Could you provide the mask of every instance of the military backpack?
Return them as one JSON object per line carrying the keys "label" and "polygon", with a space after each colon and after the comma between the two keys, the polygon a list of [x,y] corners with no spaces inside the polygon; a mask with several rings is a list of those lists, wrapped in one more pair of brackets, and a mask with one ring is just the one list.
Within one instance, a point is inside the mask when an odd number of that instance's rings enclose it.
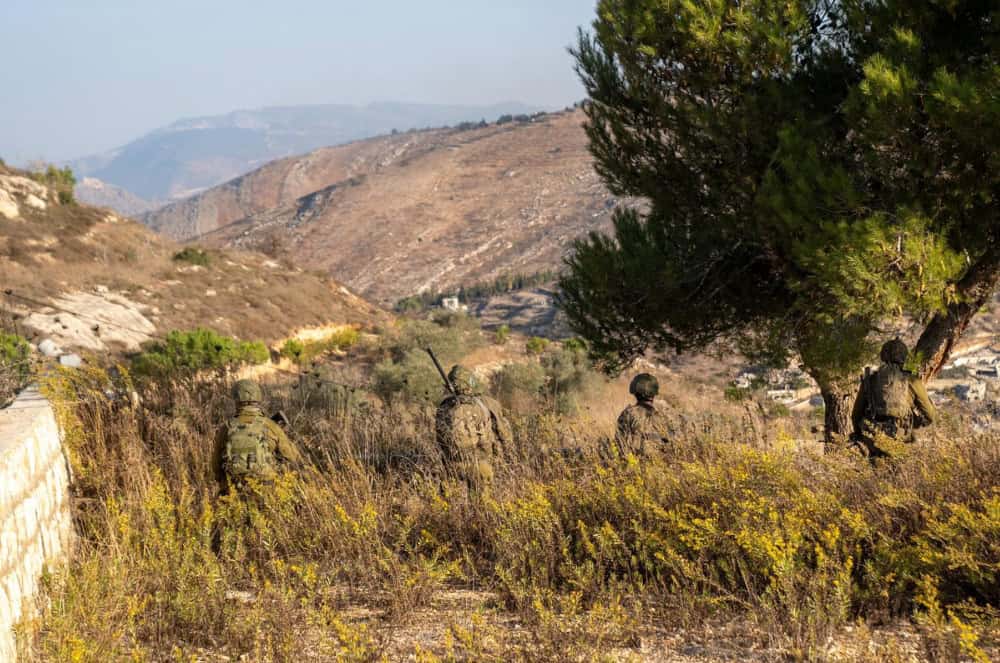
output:
{"label": "military backpack", "polygon": [[243,421],[236,419],[230,423],[223,461],[226,472],[231,480],[240,480],[249,477],[261,477],[269,474],[272,469],[272,458],[267,436],[266,422],[261,417],[251,421]]}
{"label": "military backpack", "polygon": [[890,365],[884,365],[873,376],[873,383],[872,403],[875,417],[879,419],[891,418],[902,420],[911,416],[912,404],[910,393],[909,374],[896,366]]}

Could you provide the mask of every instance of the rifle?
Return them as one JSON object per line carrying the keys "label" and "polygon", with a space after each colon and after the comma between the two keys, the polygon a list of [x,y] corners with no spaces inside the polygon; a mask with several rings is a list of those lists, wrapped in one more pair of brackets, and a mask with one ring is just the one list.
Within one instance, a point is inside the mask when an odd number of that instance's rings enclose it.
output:
{"label": "rifle", "polygon": [[453,396],[457,395],[454,385],[453,385],[430,347],[429,346],[424,349],[428,354],[433,362],[449,393]]}
{"label": "rifle", "polygon": [[283,428],[287,428],[289,426],[290,422],[287,416],[283,411],[279,410],[270,417],[271,420],[278,424]]}

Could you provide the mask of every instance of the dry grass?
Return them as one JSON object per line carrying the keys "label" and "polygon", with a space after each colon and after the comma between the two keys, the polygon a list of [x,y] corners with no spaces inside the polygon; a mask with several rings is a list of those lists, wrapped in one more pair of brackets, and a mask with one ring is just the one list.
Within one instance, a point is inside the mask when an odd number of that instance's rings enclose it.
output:
{"label": "dry grass", "polygon": [[[737,419],[691,416],[668,458],[601,460],[605,440],[543,412],[522,416],[491,495],[471,501],[458,486],[444,481],[426,409],[341,408],[304,399],[288,384],[270,385],[271,406],[291,415],[293,436],[308,454],[309,465],[245,497],[218,497],[208,468],[212,434],[229,412],[226,377],[147,385],[140,409],[104,396],[108,378],[98,371],[62,375],[47,386],[59,409],[76,475],[76,520],[82,543],[70,570],[48,578],[42,618],[22,626],[23,661],[205,660],[300,661],[494,661],[685,660],[985,660],[997,654],[1000,560],[1000,439],[947,430],[876,469],[848,452],[813,456],[779,443],[760,446]],[[570,445],[578,454],[552,453]]]}

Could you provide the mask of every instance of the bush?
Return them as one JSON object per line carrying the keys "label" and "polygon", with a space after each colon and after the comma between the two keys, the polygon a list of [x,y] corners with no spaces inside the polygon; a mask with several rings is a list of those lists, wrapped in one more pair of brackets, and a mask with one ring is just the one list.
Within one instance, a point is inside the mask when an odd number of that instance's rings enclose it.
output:
{"label": "bush", "polygon": [[494,342],[498,345],[504,345],[508,342],[511,331],[510,327],[504,323],[496,329],[494,336]]}
{"label": "bush", "polygon": [[537,408],[538,402],[546,383],[546,373],[540,364],[536,362],[518,362],[505,365],[495,373],[492,379],[492,389],[504,407],[515,411],[524,412]]}
{"label": "bush", "polygon": [[205,267],[209,266],[210,262],[210,257],[205,250],[194,247],[187,247],[173,255],[173,260],[177,262],[183,262],[198,266]]}
{"label": "bush", "polygon": [[25,338],[13,333],[0,332],[0,407],[4,404],[27,384],[32,374],[31,359],[31,347]]}
{"label": "bush", "polygon": [[359,340],[359,334],[356,329],[349,327],[344,327],[320,339],[303,341],[296,339],[288,339],[283,345],[279,352],[280,355],[300,364],[309,363],[319,356],[328,352],[345,349],[354,345]]}
{"label": "bush", "polygon": [[134,374],[142,376],[168,376],[176,372],[185,373],[202,370],[222,368],[242,364],[258,364],[265,363],[271,358],[267,348],[262,342],[246,342],[223,336],[209,329],[200,328],[192,331],[171,331],[164,341],[156,343],[133,359],[132,366]]}
{"label": "bush", "polygon": [[550,341],[547,339],[542,337],[534,336],[527,341],[525,347],[527,353],[533,355],[540,355],[548,348]]}

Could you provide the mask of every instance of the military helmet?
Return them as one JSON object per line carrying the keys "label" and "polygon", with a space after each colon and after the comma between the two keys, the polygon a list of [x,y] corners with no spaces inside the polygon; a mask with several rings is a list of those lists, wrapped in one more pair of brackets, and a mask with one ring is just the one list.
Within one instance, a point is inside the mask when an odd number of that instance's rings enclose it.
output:
{"label": "military helmet", "polygon": [[652,400],[658,394],[659,386],[656,377],[648,373],[643,373],[636,376],[631,382],[629,389],[630,393],[641,400]]}
{"label": "military helmet", "polygon": [[233,391],[234,400],[241,404],[253,404],[262,402],[262,393],[258,384],[252,380],[246,379],[238,381],[235,385]]}
{"label": "military helmet", "polygon": [[454,365],[448,375],[448,377],[457,394],[462,395],[477,395],[481,393],[482,388],[479,380],[472,371],[460,365]]}
{"label": "military helmet", "polygon": [[904,365],[908,359],[909,353],[907,346],[898,338],[887,342],[883,345],[880,355],[882,361],[887,364]]}

